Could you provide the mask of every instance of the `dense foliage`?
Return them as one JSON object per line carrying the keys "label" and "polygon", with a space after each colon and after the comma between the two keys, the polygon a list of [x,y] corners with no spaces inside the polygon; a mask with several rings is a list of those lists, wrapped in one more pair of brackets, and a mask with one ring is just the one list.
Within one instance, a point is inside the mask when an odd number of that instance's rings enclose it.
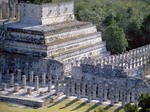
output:
{"label": "dense foliage", "polygon": [[129,104],[125,105],[124,109],[125,111],[126,112],[150,112],[150,93],[143,93],[145,94],[141,94],[139,99],[139,103],[138,106],[136,105]]}
{"label": "dense foliage", "polygon": [[[150,18],[148,15],[150,15],[149,13],[150,9],[150,5],[148,2],[141,0],[95,0],[81,0],[77,2],[76,3],[76,16],[78,20],[85,21],[89,21],[93,23],[97,26],[98,30],[101,30],[103,33],[105,35],[106,33],[105,32],[112,23],[121,28],[125,34],[125,36],[128,42],[127,50],[128,50],[142,46],[150,43]],[[120,48],[123,49],[122,51],[115,52],[116,53],[121,52],[119,53],[124,52],[124,48],[125,47]],[[107,36],[101,36],[103,37],[103,40],[108,40],[104,38]],[[107,34],[110,38],[112,38],[111,35]],[[114,48],[111,49],[112,53],[114,53],[114,52],[113,50]],[[117,37],[113,37],[115,41]],[[109,43],[110,42],[106,42],[109,44],[106,46],[110,46]],[[115,42],[113,42],[115,47],[118,47],[116,46],[115,46]],[[114,33],[116,32],[115,30]]]}
{"label": "dense foliage", "polygon": [[108,50],[112,52],[114,54],[118,54],[126,51],[126,47],[128,46],[127,39],[125,38],[125,34],[122,28],[119,28],[116,24],[112,24],[107,27],[105,32],[104,33],[103,37],[106,42],[106,46]]}
{"label": "dense foliage", "polygon": [[126,112],[138,112],[138,106],[136,105],[129,104],[125,105],[124,109],[125,111]]}

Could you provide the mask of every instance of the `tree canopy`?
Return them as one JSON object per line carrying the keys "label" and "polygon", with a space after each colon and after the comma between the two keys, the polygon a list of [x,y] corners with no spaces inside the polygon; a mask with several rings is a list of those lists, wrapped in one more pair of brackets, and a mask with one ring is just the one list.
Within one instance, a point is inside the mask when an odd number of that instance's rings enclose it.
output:
{"label": "tree canopy", "polygon": [[106,45],[107,49],[113,53],[114,54],[118,54],[126,51],[126,48],[128,45],[127,41],[125,37],[125,34],[122,28],[120,28],[115,24],[111,24],[111,25],[107,27],[105,32],[103,36],[104,40],[106,41]]}

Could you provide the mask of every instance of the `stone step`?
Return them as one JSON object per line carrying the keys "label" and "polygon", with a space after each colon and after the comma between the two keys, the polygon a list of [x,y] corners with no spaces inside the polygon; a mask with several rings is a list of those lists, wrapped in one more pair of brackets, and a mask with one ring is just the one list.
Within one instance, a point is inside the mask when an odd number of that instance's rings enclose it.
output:
{"label": "stone step", "polygon": [[94,25],[89,22],[85,22],[74,21],[70,22],[67,22],[51,25],[50,29],[48,25],[46,26],[44,26],[44,30],[43,31],[45,36],[53,35],[59,33],[68,32],[68,29],[70,31],[71,30],[75,30],[88,27],[91,26],[92,26]]}
{"label": "stone step", "polygon": [[78,49],[82,47],[83,47],[87,46],[91,44],[100,43],[101,42],[101,38],[97,37],[98,38],[95,38],[80,42],[79,40],[78,42],[71,45],[66,46],[68,45],[61,47],[56,48],[58,49],[48,50],[48,55],[54,54],[53,55],[57,54],[61,54],[62,52],[66,52],[71,50]]}
{"label": "stone step", "polygon": [[60,48],[67,46],[75,44],[78,42],[81,42],[96,38],[100,38],[101,40],[101,33],[99,32],[94,32],[96,33],[85,34],[73,37],[72,38],[62,39],[57,40],[46,45],[50,47],[47,47],[47,50],[52,50],[62,47]]}
{"label": "stone step", "polygon": [[91,51],[95,49],[99,49],[100,52],[101,49],[99,48],[105,48],[105,43],[103,42],[100,43],[99,41],[98,43],[87,45],[89,46],[84,46],[77,49],[69,50],[65,52],[59,53],[61,54],[53,55],[54,59],[57,58],[64,59],[69,57],[76,56],[80,54],[81,54],[82,51],[82,55],[85,51],[85,53]]}
{"label": "stone step", "polygon": [[90,25],[89,26],[77,28],[78,29],[71,29],[64,32],[56,33],[58,34],[50,35],[45,37],[45,43],[47,44],[52,43],[60,39],[60,40],[65,39],[72,38],[82,35],[89,34],[97,32],[96,26]]}

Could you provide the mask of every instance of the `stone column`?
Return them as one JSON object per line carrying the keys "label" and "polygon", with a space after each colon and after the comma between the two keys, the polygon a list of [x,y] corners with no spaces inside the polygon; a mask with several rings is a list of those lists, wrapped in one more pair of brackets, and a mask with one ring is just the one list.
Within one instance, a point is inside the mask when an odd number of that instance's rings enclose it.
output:
{"label": "stone column", "polygon": [[87,93],[88,91],[87,95],[88,93],[88,102],[91,102],[92,98],[91,97],[91,85],[88,85],[88,86],[87,90],[88,88]]}
{"label": "stone column", "polygon": [[29,78],[30,76],[29,82],[31,87],[33,85],[33,81],[34,73],[33,71],[30,71],[30,75]]}
{"label": "stone column", "polygon": [[122,99],[122,90],[120,88],[119,94],[120,98],[119,96],[119,101],[123,100]]}
{"label": "stone column", "polygon": [[7,89],[7,83],[3,83],[2,86],[2,91],[6,91]]}
{"label": "stone column", "polygon": [[13,87],[14,85],[14,74],[12,72],[10,75],[10,86]]}
{"label": "stone column", "polygon": [[79,100],[81,98],[80,89],[80,83],[79,82],[75,83],[77,84],[77,89],[76,87],[77,91],[77,99]]}
{"label": "stone column", "polygon": [[83,81],[82,86],[82,90],[81,88],[82,92],[82,96],[84,97],[85,95],[85,91],[86,85]]}
{"label": "stone column", "polygon": [[48,92],[51,92],[51,85],[52,85],[50,80],[48,83]]}
{"label": "stone column", "polygon": [[107,101],[107,94],[108,90],[106,89],[108,89],[108,85],[106,84],[105,83],[104,90],[104,101]]}
{"label": "stone column", "polygon": [[125,92],[123,90],[122,95],[122,106],[123,108],[126,103],[125,102]]}
{"label": "stone column", "polygon": [[23,75],[22,78],[22,88],[25,89],[26,89],[26,75]]}
{"label": "stone column", "polygon": [[19,91],[19,87],[18,83],[15,83],[14,90],[14,92],[18,92]]}
{"label": "stone column", "polygon": [[16,19],[19,20],[20,18],[20,6],[18,2],[18,0],[16,2]]}
{"label": "stone column", "polygon": [[126,93],[126,102],[127,104],[130,103],[130,89],[128,89]]}
{"label": "stone column", "polygon": [[112,85],[113,85],[110,81],[109,86],[109,94],[108,98],[110,99],[111,97],[111,93]]}
{"label": "stone column", "polygon": [[16,1],[18,0],[14,0],[12,11],[12,19],[16,18]]}
{"label": "stone column", "polygon": [[21,70],[19,68],[17,71],[17,82],[20,83],[21,81]]}
{"label": "stone column", "polygon": [[46,81],[46,73],[43,73],[42,78],[42,87],[45,87]]}
{"label": "stone column", "polygon": [[27,90],[27,94],[31,94],[32,92],[32,88],[28,87]]}
{"label": "stone column", "polygon": [[56,96],[59,92],[59,81],[57,80],[55,84]]}
{"label": "stone column", "polygon": [[119,101],[119,92],[118,87],[116,87],[115,92],[115,103],[118,103]]}
{"label": "stone column", "polygon": [[10,69],[6,70],[6,78],[8,78],[7,81],[9,78],[9,70]]}
{"label": "stone column", "polygon": [[136,88],[135,90],[135,97],[134,104],[138,105],[136,104],[138,104],[138,100],[139,96],[138,94],[139,94]]}
{"label": "stone column", "polygon": [[0,20],[3,19],[2,14],[2,4],[0,4]]}
{"label": "stone column", "polygon": [[132,93],[131,98],[131,102],[134,103],[135,103],[135,87],[134,89],[133,87],[132,91],[131,95]]}
{"label": "stone column", "polygon": [[37,76],[35,76],[35,90],[38,90],[39,88],[39,77]]}
{"label": "stone column", "polygon": [[2,81],[2,72],[0,72],[0,84]]}
{"label": "stone column", "polygon": [[111,91],[111,104],[113,107],[114,103],[114,88],[112,88]]}
{"label": "stone column", "polygon": [[65,94],[66,92],[66,97],[69,98],[70,96],[70,88],[69,84],[71,83],[67,82],[66,85],[66,90]]}
{"label": "stone column", "polygon": [[74,79],[72,79],[71,84],[71,95],[75,95],[75,83]]}
{"label": "stone column", "polygon": [[93,95],[92,93],[93,98],[96,98],[96,89],[97,85],[95,84],[94,83],[92,90]]}
{"label": "stone column", "polygon": [[99,101],[100,105],[103,101],[103,97],[104,91],[103,90],[102,83],[100,83],[98,87],[98,91]]}

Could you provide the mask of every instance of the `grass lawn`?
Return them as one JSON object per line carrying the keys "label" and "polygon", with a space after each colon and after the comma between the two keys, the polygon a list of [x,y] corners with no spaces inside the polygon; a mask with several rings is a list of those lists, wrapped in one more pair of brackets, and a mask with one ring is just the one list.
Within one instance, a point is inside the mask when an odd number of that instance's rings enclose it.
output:
{"label": "grass lawn", "polygon": [[[72,100],[68,99],[66,99],[61,102],[57,104],[51,104],[41,108],[35,109],[27,107],[21,107],[8,103],[0,102],[0,112],[89,112],[94,110],[95,109],[100,108],[104,108],[104,109],[108,111],[106,112],[120,112],[118,111],[114,111],[119,107],[111,107],[107,106],[97,105],[93,103],[87,103],[79,101]],[[122,112],[123,112],[123,110],[119,111]]]}

